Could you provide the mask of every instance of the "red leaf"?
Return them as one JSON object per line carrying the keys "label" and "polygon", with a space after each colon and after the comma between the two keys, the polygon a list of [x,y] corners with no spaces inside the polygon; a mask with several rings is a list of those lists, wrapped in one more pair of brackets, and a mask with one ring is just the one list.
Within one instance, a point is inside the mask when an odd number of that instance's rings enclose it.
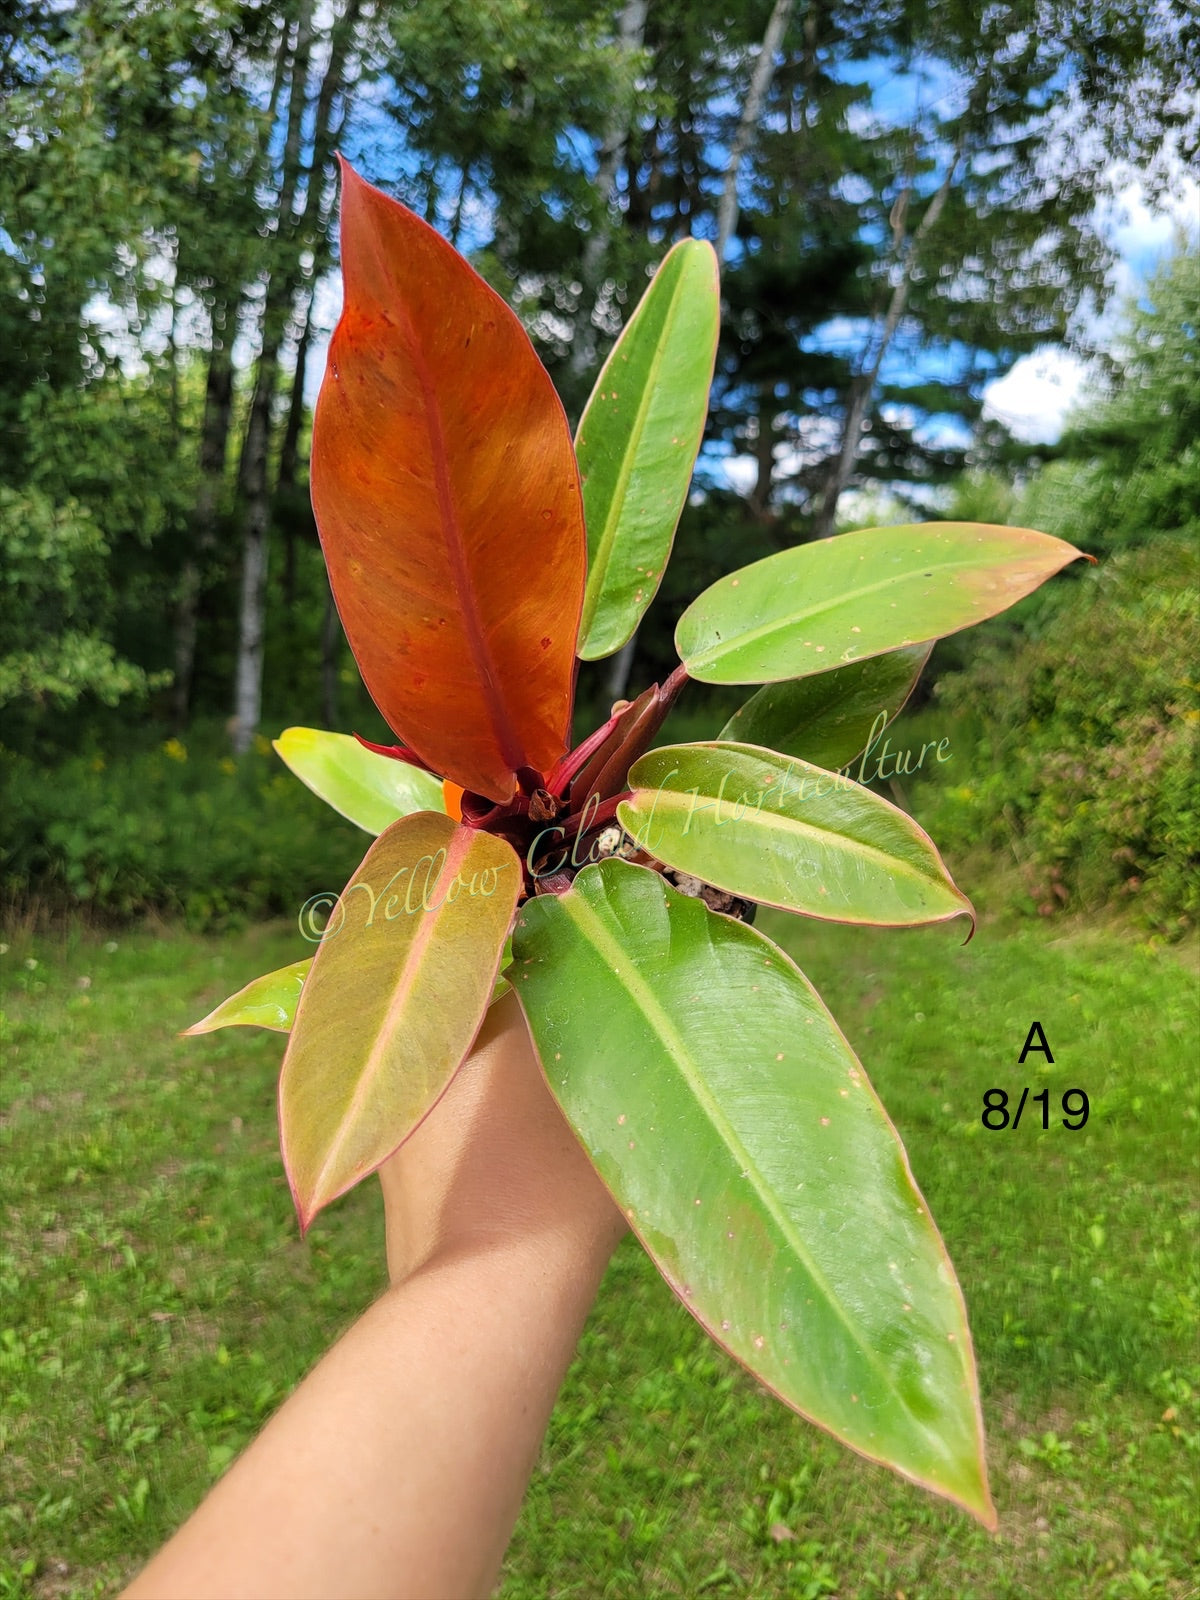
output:
{"label": "red leaf", "polygon": [[511,798],[518,768],[547,772],[567,747],[586,559],[581,493],[569,428],[555,391],[516,316],[444,239],[411,212],[362,181],[343,161],[341,235],[345,301],[316,408],[311,475],[314,508],[338,610],[365,683],[386,720],[419,760],[460,786],[500,802]]}

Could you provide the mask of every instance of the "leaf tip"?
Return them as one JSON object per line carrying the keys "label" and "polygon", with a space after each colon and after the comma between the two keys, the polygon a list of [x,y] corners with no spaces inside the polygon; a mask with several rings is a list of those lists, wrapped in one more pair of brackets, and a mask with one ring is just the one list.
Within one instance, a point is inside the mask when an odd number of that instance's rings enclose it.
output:
{"label": "leaf tip", "polygon": [[315,1218],[325,1203],[312,1194],[301,1194],[288,1163],[286,1149],[283,1149],[284,1167],[299,1228],[301,1241],[305,1238]]}
{"label": "leaf tip", "polygon": [[982,1457],[982,1448],[978,1464],[979,1476],[978,1487],[968,1493],[948,1491],[948,1497],[965,1510],[990,1533],[995,1534],[999,1526],[999,1517],[992,1498]]}
{"label": "leaf tip", "polygon": [[927,1491],[965,1511],[990,1533],[995,1534],[999,1527],[999,1518],[990,1492],[985,1461],[982,1431],[977,1435],[976,1448],[970,1458],[959,1462],[960,1470],[945,1474],[926,1475],[909,1471],[884,1457],[868,1455],[868,1459],[879,1460],[881,1464],[895,1468],[900,1474]]}
{"label": "leaf tip", "polygon": [[695,239],[691,242],[699,245],[709,267],[719,276],[720,262],[715,248],[712,241]]}

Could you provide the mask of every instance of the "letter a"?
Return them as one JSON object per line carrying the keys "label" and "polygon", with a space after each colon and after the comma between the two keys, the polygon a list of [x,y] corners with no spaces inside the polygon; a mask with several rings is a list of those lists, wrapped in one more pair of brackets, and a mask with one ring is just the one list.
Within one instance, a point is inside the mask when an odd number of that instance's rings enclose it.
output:
{"label": "letter a", "polygon": [[1029,1051],[1038,1051],[1043,1052],[1048,1064],[1053,1064],[1054,1059],[1040,1022],[1034,1021],[1031,1025],[1017,1064],[1023,1064]]}

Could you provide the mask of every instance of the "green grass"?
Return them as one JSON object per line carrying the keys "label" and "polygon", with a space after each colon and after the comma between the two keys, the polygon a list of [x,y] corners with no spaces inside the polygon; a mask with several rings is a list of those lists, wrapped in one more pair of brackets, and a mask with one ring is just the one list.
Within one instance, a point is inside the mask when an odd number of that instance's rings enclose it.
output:
{"label": "green grass", "polygon": [[[987,924],[966,949],[952,927],[901,933],[831,928],[766,918],[822,990],[893,1115],[962,1279],[976,1341],[1000,1534],[992,1538],[959,1512],[856,1457],[785,1410],[709,1342],[629,1240],[618,1251],[563,1392],[505,1569],[504,1599],[713,1594],[923,1600],[1194,1596],[1199,1482],[1196,974],[1188,952],[1157,952],[1114,930]],[[371,1182],[326,1212],[301,1245],[278,1158],[273,1100],[281,1039],[243,1029],[183,1042],[174,1033],[256,972],[297,957],[296,933],[274,927],[216,941],[169,931],[46,939],[6,934],[0,1142],[0,1597],[110,1595],[174,1528],[322,1350],[384,1285],[382,1217]],[[1030,1105],[1019,1131],[987,1133],[979,1122],[985,1089],[1087,1091],[1087,1128],[1039,1130]],[[1040,1021],[1056,1059],[1016,1061],[1032,1020]]]}

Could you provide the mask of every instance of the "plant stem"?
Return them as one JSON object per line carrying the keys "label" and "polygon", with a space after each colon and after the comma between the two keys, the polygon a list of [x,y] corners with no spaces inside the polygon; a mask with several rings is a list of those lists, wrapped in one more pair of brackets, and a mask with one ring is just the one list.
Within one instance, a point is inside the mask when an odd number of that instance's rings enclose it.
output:
{"label": "plant stem", "polygon": [[672,672],[660,690],[660,702],[668,708],[672,706],[685,685],[689,680],[685,664],[680,663],[678,667]]}

